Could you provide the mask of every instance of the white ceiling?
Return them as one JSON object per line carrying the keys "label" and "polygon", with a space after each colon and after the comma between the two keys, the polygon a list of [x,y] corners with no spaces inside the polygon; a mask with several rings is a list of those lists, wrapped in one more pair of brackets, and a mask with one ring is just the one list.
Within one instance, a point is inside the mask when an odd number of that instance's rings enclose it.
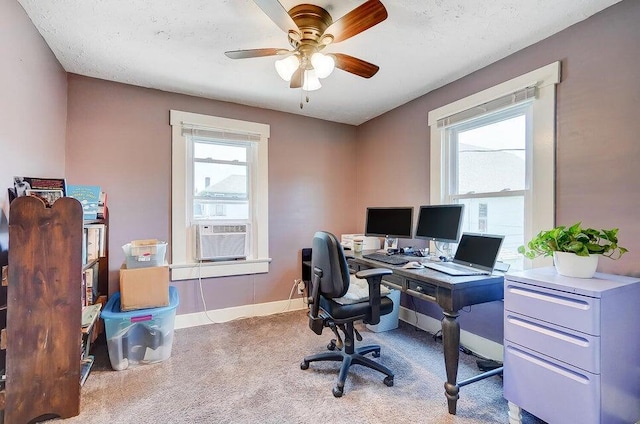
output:
{"label": "white ceiling", "polygon": [[[388,12],[388,19],[348,40],[328,46],[325,51],[345,53],[380,66],[380,71],[369,80],[338,70],[322,81],[323,88],[310,93],[310,101],[300,110],[301,90],[293,89],[274,72],[275,57],[232,60],[223,55],[225,51],[268,47],[289,49],[286,34],[251,0],[18,0],[67,72],[140,86],[288,112],[339,122],[357,125],[490,64],[588,17],[621,0],[382,0]],[[335,21],[365,1],[361,0],[310,0],[329,11]],[[280,0],[286,10],[305,0]]]}

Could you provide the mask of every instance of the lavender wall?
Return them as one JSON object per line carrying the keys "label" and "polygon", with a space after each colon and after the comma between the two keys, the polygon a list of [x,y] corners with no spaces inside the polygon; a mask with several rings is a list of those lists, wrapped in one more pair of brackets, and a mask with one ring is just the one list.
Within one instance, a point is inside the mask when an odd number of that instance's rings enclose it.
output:
{"label": "lavender wall", "polygon": [[[640,155],[638,107],[640,100],[640,25],[640,1],[626,0],[572,27],[477,72],[419,98],[360,126],[357,133],[358,154],[367,160],[360,160],[359,175],[367,175],[358,183],[358,208],[362,210],[366,206],[384,199],[393,203],[418,205],[429,202],[429,138],[427,115],[429,111],[555,61],[562,61],[562,81],[557,87],[557,137],[556,224],[571,224],[579,220],[589,226],[606,228],[620,227],[620,243],[632,251],[619,261],[601,260],[598,271],[640,276],[640,227],[637,223],[637,212],[640,208],[640,167],[636,164]],[[502,340],[502,302],[475,306],[460,315],[462,328],[498,342]],[[431,304],[417,302],[419,311],[440,318],[441,311]],[[382,172],[374,172],[364,163],[383,163],[395,178],[390,178]],[[397,189],[392,182],[401,179],[404,183],[402,192]],[[412,304],[402,299],[409,308]]]}
{"label": "lavender wall", "polygon": [[65,168],[66,97],[66,74],[18,2],[14,1],[0,1],[0,26],[2,33],[0,40],[0,50],[2,57],[0,69],[0,114],[2,121],[0,128],[0,207],[8,217],[7,187],[13,186],[13,176],[17,175],[50,177],[63,177]]}
{"label": "lavender wall", "polygon": [[[563,78],[558,90],[557,151],[557,222],[564,225],[579,220],[590,226],[621,227],[621,243],[632,251],[620,261],[601,261],[600,271],[640,276],[640,228],[634,221],[640,202],[637,186],[640,124],[636,113],[640,92],[640,52],[639,1],[625,0],[591,18],[484,69],[415,100],[357,128],[271,111],[157,91],[72,75],[65,82],[65,74],[17,2],[0,2],[0,25],[4,30],[0,43],[2,53],[0,112],[4,118],[0,131],[0,186],[10,186],[13,174],[59,175],[65,171],[69,183],[100,184],[108,192],[111,217],[111,289],[117,287],[118,268],[124,257],[119,247],[130,239],[152,237],[170,240],[170,134],[167,111],[175,109],[271,124],[270,157],[270,248],[273,261],[270,274],[205,280],[204,291],[209,309],[286,299],[293,279],[299,276],[299,249],[309,244],[314,231],[325,228],[338,234],[363,230],[365,206],[373,205],[419,205],[429,202],[429,152],[428,111],[557,60],[562,60]],[[461,316],[462,328],[500,342],[502,338],[502,305],[498,302],[475,306]],[[178,313],[201,311],[197,285],[192,282],[177,282],[182,300]],[[418,310],[440,318],[438,308],[426,303],[418,303]],[[6,208],[6,191],[0,190],[0,207]]]}
{"label": "lavender wall", "polygon": [[[119,265],[125,259],[120,246],[133,239],[146,238],[170,239],[171,149],[171,128],[169,124],[169,110],[173,109],[270,124],[272,130],[269,145],[269,245],[272,261],[269,274],[203,280],[203,289],[208,310],[287,299],[294,279],[300,277],[300,249],[310,245],[314,232],[321,229],[339,234],[353,232],[356,226],[355,215],[352,211],[356,189],[354,162],[356,158],[355,127],[283,113],[126,85],[70,74],[68,78],[68,99],[67,178],[68,183],[101,185],[107,193],[110,219],[110,292],[117,290]],[[181,299],[178,314],[202,311],[199,288],[196,281],[173,282],[179,289]]]}

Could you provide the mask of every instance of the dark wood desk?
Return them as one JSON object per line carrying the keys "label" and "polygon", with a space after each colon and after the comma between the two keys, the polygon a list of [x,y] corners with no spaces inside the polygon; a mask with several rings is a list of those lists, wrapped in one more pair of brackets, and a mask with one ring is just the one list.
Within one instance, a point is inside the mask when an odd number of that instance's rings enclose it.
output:
{"label": "dark wood desk", "polygon": [[[447,379],[444,386],[450,414],[455,414],[460,387],[493,375],[500,373],[502,369],[492,370],[461,382],[457,381],[460,341],[460,326],[457,318],[462,307],[503,299],[504,288],[503,275],[454,277],[428,268],[418,269],[407,269],[364,258],[361,253],[356,253],[352,251],[345,251],[350,268],[355,271],[371,268],[377,268],[384,267],[392,270],[393,274],[383,277],[383,284],[417,298],[438,304],[443,310],[442,328],[444,356]],[[410,257],[411,262],[422,258]]]}

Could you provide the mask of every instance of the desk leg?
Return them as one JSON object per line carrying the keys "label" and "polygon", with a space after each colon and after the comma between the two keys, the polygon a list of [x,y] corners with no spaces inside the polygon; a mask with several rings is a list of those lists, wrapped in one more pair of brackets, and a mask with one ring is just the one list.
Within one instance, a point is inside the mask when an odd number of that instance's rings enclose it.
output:
{"label": "desk leg", "polygon": [[449,413],[455,416],[459,389],[457,385],[457,376],[459,360],[460,334],[460,327],[457,318],[459,314],[452,312],[444,312],[444,316],[442,320],[443,343],[447,381],[444,385],[445,389],[445,394],[447,398]]}

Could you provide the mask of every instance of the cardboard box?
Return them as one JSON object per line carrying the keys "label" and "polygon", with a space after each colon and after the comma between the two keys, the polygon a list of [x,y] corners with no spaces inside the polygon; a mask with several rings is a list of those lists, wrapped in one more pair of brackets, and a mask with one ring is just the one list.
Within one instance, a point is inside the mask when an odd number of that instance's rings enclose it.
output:
{"label": "cardboard box", "polygon": [[150,308],[169,306],[169,268],[167,265],[154,267],[127,269],[124,263],[120,270],[120,289],[121,311]]}

